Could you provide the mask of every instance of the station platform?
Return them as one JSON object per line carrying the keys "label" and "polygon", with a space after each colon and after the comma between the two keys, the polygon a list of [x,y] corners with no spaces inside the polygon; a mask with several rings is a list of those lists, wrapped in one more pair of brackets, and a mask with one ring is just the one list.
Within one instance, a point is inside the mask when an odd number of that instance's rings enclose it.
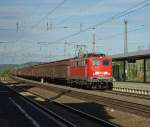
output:
{"label": "station platform", "polygon": [[[150,101],[146,99],[142,99],[138,98],[135,99],[135,97],[123,96],[113,94],[114,95],[110,94],[101,92],[98,90],[87,90],[76,88],[70,87],[68,86],[58,85],[50,83],[41,83],[36,81],[32,81],[30,80],[17,77],[13,77],[16,79],[24,81],[31,83],[34,83],[38,85],[39,83],[39,85],[44,84],[42,85],[47,86],[53,90],[53,88],[56,88],[61,89],[60,91],[66,90],[73,91],[81,92],[90,94],[98,96],[110,97],[114,99],[118,99],[127,101],[136,103],[146,105],[150,106],[148,105],[150,105]],[[142,84],[143,84],[147,85],[144,83],[139,84],[141,83],[122,82],[114,82],[114,86],[113,90],[118,91],[131,93],[147,95],[148,97],[150,94],[150,86],[148,90],[145,89],[144,86],[143,87],[144,89],[139,89],[142,88]],[[132,87],[132,85],[133,85],[136,84],[135,87]],[[139,87],[136,86],[140,85],[139,86]],[[24,85],[23,83],[22,85]]]}
{"label": "station platform", "polygon": [[33,125],[23,114],[17,107],[17,106],[14,105],[11,100],[11,95],[7,88],[1,85],[1,82],[0,85],[0,127],[33,127]]}
{"label": "station platform", "polygon": [[119,91],[133,93],[142,94],[146,95],[150,95],[150,83],[143,83],[129,82],[114,82],[113,85],[113,90],[115,91]]}
{"label": "station platform", "polygon": [[[149,95],[150,97],[150,83],[143,83],[129,82],[120,82],[114,81],[113,84],[113,91],[117,91],[131,93],[146,95]],[[40,82],[33,81],[17,77],[13,77],[14,79],[21,80],[25,80],[31,82],[33,82],[41,84]],[[3,82],[5,82],[4,80]]]}

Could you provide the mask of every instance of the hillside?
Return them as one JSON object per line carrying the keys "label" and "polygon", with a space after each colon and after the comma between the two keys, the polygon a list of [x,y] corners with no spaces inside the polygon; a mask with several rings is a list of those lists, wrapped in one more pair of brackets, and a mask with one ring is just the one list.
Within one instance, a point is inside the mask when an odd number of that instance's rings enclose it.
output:
{"label": "hillside", "polygon": [[0,64],[0,76],[7,76],[11,74],[11,73],[14,69],[18,69],[21,68],[35,65],[40,64],[42,63],[40,62],[28,62],[30,63],[20,64]]}

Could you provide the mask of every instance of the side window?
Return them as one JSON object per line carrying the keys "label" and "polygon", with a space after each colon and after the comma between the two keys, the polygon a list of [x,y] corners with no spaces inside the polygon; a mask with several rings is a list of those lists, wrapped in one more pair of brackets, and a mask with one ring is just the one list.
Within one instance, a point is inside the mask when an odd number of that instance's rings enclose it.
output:
{"label": "side window", "polygon": [[82,66],[84,66],[84,60],[82,60]]}
{"label": "side window", "polygon": [[78,66],[77,65],[77,62],[75,60],[74,62],[74,67]]}
{"label": "side window", "polygon": [[78,67],[78,63],[79,64],[77,60],[76,62],[76,67]]}
{"label": "side window", "polygon": [[78,66],[81,66],[81,60],[78,61]]}
{"label": "side window", "polygon": [[71,65],[71,67],[75,67],[76,65],[76,61],[73,61]]}
{"label": "side window", "polygon": [[84,59],[83,62],[83,66],[87,65],[86,64]]}
{"label": "side window", "polygon": [[71,65],[73,67],[77,67],[79,64],[80,63],[76,60],[74,60]]}
{"label": "side window", "polygon": [[108,60],[103,60],[103,65],[105,66],[109,66],[110,65],[110,61]]}
{"label": "side window", "polygon": [[86,58],[85,63],[86,66],[88,64],[88,60]]}
{"label": "side window", "polygon": [[85,60],[80,60],[79,62],[79,66],[83,66],[81,67],[85,66]]}
{"label": "side window", "polygon": [[100,61],[98,60],[93,60],[93,65],[95,66],[99,66],[100,65]]}
{"label": "side window", "polygon": [[86,63],[85,60],[76,60],[72,62],[71,66],[74,67],[85,66]]}
{"label": "side window", "polygon": [[74,62],[72,62],[71,67],[74,67]]}

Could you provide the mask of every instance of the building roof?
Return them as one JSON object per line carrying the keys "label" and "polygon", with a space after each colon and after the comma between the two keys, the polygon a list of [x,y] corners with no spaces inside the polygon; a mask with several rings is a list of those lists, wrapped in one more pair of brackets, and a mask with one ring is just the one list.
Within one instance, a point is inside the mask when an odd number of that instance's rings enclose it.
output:
{"label": "building roof", "polygon": [[117,54],[110,56],[114,59],[112,60],[118,60],[131,59],[137,59],[146,58],[150,58],[150,49],[146,50],[142,50],[134,52],[130,52],[125,54]]}

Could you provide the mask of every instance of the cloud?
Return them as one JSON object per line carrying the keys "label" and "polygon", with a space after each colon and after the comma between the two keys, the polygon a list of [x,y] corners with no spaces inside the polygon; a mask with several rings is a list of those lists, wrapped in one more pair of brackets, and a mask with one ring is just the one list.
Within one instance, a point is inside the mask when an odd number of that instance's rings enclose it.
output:
{"label": "cloud", "polygon": [[12,17],[14,16],[16,19],[19,19],[29,15],[29,11],[27,10],[30,8],[26,7],[26,8],[23,6],[0,6],[0,17],[1,19],[3,16],[4,20],[6,17],[6,20],[9,16]]}
{"label": "cloud", "polygon": [[[33,29],[30,27],[39,22],[43,16],[44,16],[53,9],[56,5],[62,1],[62,0],[17,0],[12,1],[8,0],[4,2],[0,1],[0,38],[1,40],[13,42],[15,40],[19,41],[12,46],[11,44],[7,44],[8,48],[0,50],[0,53],[9,57],[3,57],[3,60],[6,59],[5,61],[11,62],[13,56],[15,62],[23,60],[21,55],[22,53],[25,57],[23,61],[28,61],[33,59],[40,60],[48,60],[40,57],[47,56],[48,51],[52,50],[51,52],[57,50],[58,54],[62,54],[64,46],[63,45],[65,41],[72,42],[77,42],[77,44],[89,42],[88,46],[91,47],[92,37],[93,29],[70,38],[66,38],[66,40],[62,40],[55,45],[50,44],[46,46],[39,51],[39,47],[36,43],[40,41],[43,42],[52,42],[64,37],[80,31],[80,23],[83,23],[83,28],[86,28],[95,24],[99,22],[105,21],[105,20],[113,15],[123,11],[131,7],[139,2],[139,0],[116,0],[118,1],[110,0],[109,1],[103,0],[67,0],[64,5],[59,8],[53,13],[46,18]],[[124,28],[123,22],[125,17],[129,22],[129,28],[132,27],[149,23],[150,16],[149,15],[149,8],[144,9],[137,11],[137,12],[109,23],[102,25],[95,30],[96,34],[96,38],[100,38],[102,37],[120,32],[123,32]],[[123,36],[121,37],[108,40],[99,41],[98,43],[105,44],[106,47],[112,45],[112,52],[117,52],[123,50],[117,47],[123,47],[123,43],[120,44],[119,42],[123,42]],[[53,24],[53,29],[46,32],[46,23],[48,22]],[[19,32],[16,32],[16,22],[19,22]],[[65,29],[61,27],[66,26],[72,27],[69,29]],[[60,49],[56,50],[57,44],[63,44],[58,48]],[[136,38],[139,39],[139,37],[137,34]],[[131,38],[130,37],[131,41],[135,38]],[[142,32],[141,35],[146,33]],[[34,58],[30,57],[30,53],[32,57]],[[146,39],[148,40],[148,36]]]}

